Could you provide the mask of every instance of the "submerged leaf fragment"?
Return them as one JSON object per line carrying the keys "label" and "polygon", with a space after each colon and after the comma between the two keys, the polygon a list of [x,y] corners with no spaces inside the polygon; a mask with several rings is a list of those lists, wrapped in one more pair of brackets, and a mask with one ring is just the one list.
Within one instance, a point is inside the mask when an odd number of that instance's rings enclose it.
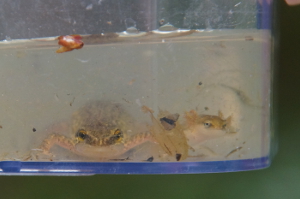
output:
{"label": "submerged leaf fragment", "polygon": [[67,35],[63,36],[60,36],[56,39],[58,39],[58,44],[62,46],[55,52],[57,53],[61,53],[71,51],[75,49],[81,49],[83,47],[84,43],[82,41],[82,37],[79,35]]}
{"label": "submerged leaf fragment", "polygon": [[[153,112],[149,107],[143,105],[142,110],[145,112],[149,112],[152,121],[152,125],[150,128],[150,130],[153,135],[153,136],[158,143],[167,154],[175,158],[177,161],[186,159],[188,156],[188,151],[189,147],[187,143],[187,140],[183,131],[183,129],[179,123],[175,125],[172,129],[168,130],[166,130],[165,126],[159,120],[154,117]],[[174,125],[177,120],[179,116],[179,114],[171,114],[166,111],[160,111],[159,116],[163,116],[159,118],[165,118],[162,122],[167,123],[171,120],[174,122]],[[167,118],[168,118],[168,122],[166,122],[166,118]],[[180,157],[178,157],[178,154],[180,154]]]}
{"label": "submerged leaf fragment", "polygon": [[179,161],[180,161],[180,160],[182,156],[181,154],[176,154],[176,160]]}
{"label": "submerged leaf fragment", "polygon": [[160,117],[160,121],[163,126],[166,129],[164,130],[168,130],[168,131],[173,129],[174,127],[175,129],[176,123],[177,119],[178,121],[179,115],[178,113],[175,114],[171,114],[161,118]]}
{"label": "submerged leaf fragment", "polygon": [[151,157],[150,157],[146,160],[145,161],[149,162],[153,162],[154,158],[152,155]]}
{"label": "submerged leaf fragment", "polygon": [[229,157],[229,156],[243,148],[244,147],[238,147],[236,148],[231,151],[225,156],[226,158]]}

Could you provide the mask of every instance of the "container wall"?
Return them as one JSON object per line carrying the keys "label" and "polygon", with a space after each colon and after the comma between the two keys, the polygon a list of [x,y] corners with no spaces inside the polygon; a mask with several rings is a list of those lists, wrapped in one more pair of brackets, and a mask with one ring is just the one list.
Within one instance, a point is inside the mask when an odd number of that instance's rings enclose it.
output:
{"label": "container wall", "polygon": [[1,110],[0,121],[2,136],[0,143],[1,166],[3,173],[54,174],[133,173],[196,173],[238,171],[263,168],[269,166],[270,138],[271,71],[270,62],[270,2],[262,1],[225,1],[221,0],[161,1],[32,1],[25,2],[21,1],[2,1],[0,36],[4,39],[0,44],[0,71]]}

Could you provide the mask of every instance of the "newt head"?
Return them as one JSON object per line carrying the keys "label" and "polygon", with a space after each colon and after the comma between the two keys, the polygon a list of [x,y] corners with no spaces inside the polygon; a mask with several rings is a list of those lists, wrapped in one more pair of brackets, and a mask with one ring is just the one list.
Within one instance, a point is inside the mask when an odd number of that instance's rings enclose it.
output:
{"label": "newt head", "polygon": [[214,139],[220,137],[221,137],[233,131],[232,127],[231,126],[231,116],[225,119],[223,116],[223,114],[219,111],[218,115],[198,115],[196,111],[195,110],[191,110],[191,111],[185,113],[186,125],[184,132],[188,141],[188,144],[192,147],[194,147],[206,140]]}
{"label": "newt head", "polygon": [[229,126],[231,121],[231,117],[230,115],[227,119],[223,119],[223,116],[221,112],[219,110],[219,116],[207,115],[203,115],[199,117],[199,122],[203,123],[204,127],[207,128],[211,128],[219,130],[225,130],[228,124]]}
{"label": "newt head", "polygon": [[230,127],[231,120],[231,116],[227,117],[229,118],[224,119],[223,115],[221,111],[219,111],[218,116],[214,115],[198,115],[195,110],[191,110],[190,112],[186,112],[185,117],[188,125],[190,126],[202,124],[207,129],[225,130],[229,125]]}

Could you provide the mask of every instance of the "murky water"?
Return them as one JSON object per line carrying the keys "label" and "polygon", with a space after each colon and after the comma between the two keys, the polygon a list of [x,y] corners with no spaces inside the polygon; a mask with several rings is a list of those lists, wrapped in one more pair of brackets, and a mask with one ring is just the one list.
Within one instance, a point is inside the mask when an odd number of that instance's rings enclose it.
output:
{"label": "murky water", "polygon": [[[59,54],[55,53],[58,47],[57,41],[48,41],[43,43],[36,41],[14,41],[1,43],[0,48],[0,105],[1,114],[0,118],[1,132],[0,149],[1,160],[80,161],[117,161],[124,158],[128,161],[198,161],[243,159],[254,158],[269,155],[269,115],[270,93],[269,32],[260,30],[223,30],[208,32],[197,32],[184,36],[138,40],[132,39],[104,44],[86,45],[81,49]],[[82,107],[95,103],[101,105],[91,108],[91,115],[105,107],[109,107],[108,102],[114,104],[132,120],[132,124],[121,130],[124,137],[120,139],[120,143],[112,144],[116,155],[110,150],[111,145],[105,146],[99,143],[94,146],[86,144],[86,136],[80,144],[71,117]],[[45,139],[54,133],[72,142],[76,146],[72,149],[55,145],[49,149],[52,155],[47,155],[39,149]],[[100,121],[109,125],[114,122],[110,131],[119,129],[118,122],[124,124],[129,118],[114,116],[114,108],[103,111]],[[148,134],[152,139],[144,140],[125,150],[124,145],[131,141],[136,134]],[[154,117],[148,112],[142,111],[144,105],[152,109]],[[87,122],[94,119],[88,117]],[[178,119],[173,116],[179,115]]]}

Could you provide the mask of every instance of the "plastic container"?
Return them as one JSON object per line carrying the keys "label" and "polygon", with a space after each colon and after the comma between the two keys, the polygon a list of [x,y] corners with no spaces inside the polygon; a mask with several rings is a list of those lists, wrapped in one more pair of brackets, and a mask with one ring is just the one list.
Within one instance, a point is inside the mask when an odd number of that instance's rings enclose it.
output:
{"label": "plastic container", "polygon": [[259,169],[268,167],[270,163],[271,125],[270,113],[271,103],[271,37],[270,24],[271,8],[270,1],[220,0],[209,1],[205,0],[109,1],[104,0],[94,1],[69,0],[65,1],[37,1],[5,0],[0,3],[2,18],[1,24],[0,61],[0,102],[1,106],[0,125],[1,136],[0,145],[0,174],[35,175],[84,175],[100,173],[105,174],[163,174],[225,172]]}

